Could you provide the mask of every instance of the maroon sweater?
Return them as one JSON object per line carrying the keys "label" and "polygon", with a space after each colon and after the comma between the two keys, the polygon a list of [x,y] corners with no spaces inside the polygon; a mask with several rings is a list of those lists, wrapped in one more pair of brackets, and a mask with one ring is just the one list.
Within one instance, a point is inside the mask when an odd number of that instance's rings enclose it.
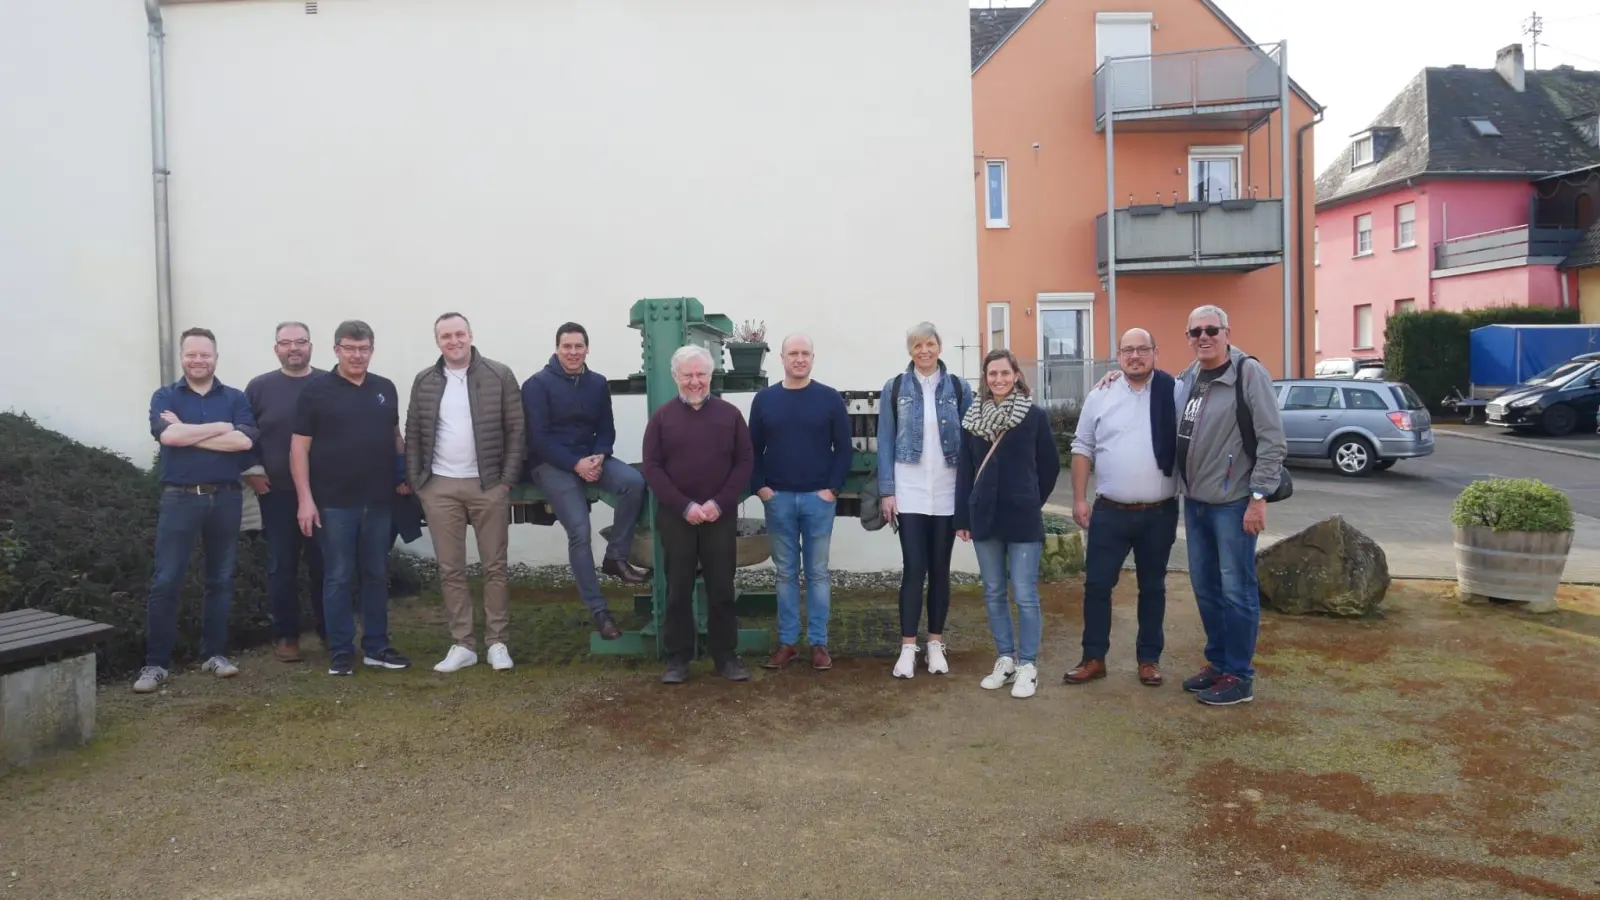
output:
{"label": "maroon sweater", "polygon": [[724,516],[735,516],[738,503],[747,490],[753,469],[753,450],[746,421],[737,407],[713,395],[697,410],[676,397],[659,407],[649,420],[643,440],[642,474],[661,507],[682,516],[692,504],[714,500]]}

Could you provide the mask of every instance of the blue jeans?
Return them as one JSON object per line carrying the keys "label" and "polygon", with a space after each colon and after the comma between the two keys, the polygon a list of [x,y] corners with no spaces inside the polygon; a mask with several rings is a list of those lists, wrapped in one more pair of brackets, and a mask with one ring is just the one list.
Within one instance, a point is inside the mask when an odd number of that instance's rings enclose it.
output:
{"label": "blue jeans", "polygon": [[[1011,657],[1020,665],[1036,663],[1042,636],[1042,623],[1037,586],[1042,543],[1009,543],[991,540],[973,542],[978,559],[989,623],[996,645],[997,655]],[[1018,612],[1018,628],[1020,636],[1014,634],[1007,596],[1008,580]]]}
{"label": "blue jeans", "polygon": [[1159,663],[1164,647],[1165,582],[1178,519],[1178,501],[1174,498],[1154,508],[1125,510],[1100,499],[1094,506],[1087,535],[1084,604],[1083,658],[1104,660],[1109,653],[1112,612],[1112,591],[1119,580],[1123,563],[1131,551],[1134,557],[1138,590],[1136,652],[1137,662]]}
{"label": "blue jeans", "polygon": [[805,603],[808,615],[807,638],[811,646],[827,646],[831,591],[829,553],[837,503],[824,500],[815,493],[775,492],[772,498],[765,502],[765,514],[772,547],[772,558],[776,571],[776,588],[780,643],[791,646],[799,642],[801,587],[799,582],[802,559],[805,579]]}
{"label": "blue jeans", "polygon": [[[532,475],[567,534],[569,561],[580,596],[591,615],[608,612],[608,603],[601,590],[593,553],[589,502],[586,496],[587,485],[574,471],[558,469],[546,462],[534,467]],[[605,559],[626,561],[629,557],[638,518],[644,502],[646,486],[642,473],[612,456],[603,463],[601,476],[595,486],[612,495],[615,505],[613,531],[606,550]]]}
{"label": "blue jeans", "polygon": [[354,654],[355,633],[353,583],[359,580],[359,606],[362,618],[361,644],[364,653],[371,657],[389,648],[388,623],[388,585],[387,560],[394,539],[391,530],[393,503],[383,502],[360,507],[342,508],[320,508],[321,529],[318,534],[325,567],[324,598],[328,647],[332,655]]}
{"label": "blue jeans", "polygon": [[1252,664],[1260,622],[1260,596],[1255,561],[1257,536],[1245,533],[1242,522],[1249,499],[1215,505],[1186,498],[1183,503],[1191,582],[1207,638],[1205,656],[1209,664],[1220,673],[1251,680],[1255,674]]}
{"label": "blue jeans", "polygon": [[302,535],[297,519],[298,499],[294,490],[275,490],[258,496],[264,533],[268,547],[268,588],[275,639],[298,641],[302,632],[299,597],[298,572],[301,559],[305,559],[308,581],[308,597],[316,632],[326,640],[323,600],[324,586],[324,569],[321,551],[317,541]]}
{"label": "blue jeans", "polygon": [[147,603],[147,646],[146,665],[169,669],[177,639],[179,596],[197,540],[201,544],[204,556],[205,589],[202,610],[201,660],[226,654],[242,508],[242,491],[235,486],[205,495],[163,486],[161,494],[154,552],[154,575]]}

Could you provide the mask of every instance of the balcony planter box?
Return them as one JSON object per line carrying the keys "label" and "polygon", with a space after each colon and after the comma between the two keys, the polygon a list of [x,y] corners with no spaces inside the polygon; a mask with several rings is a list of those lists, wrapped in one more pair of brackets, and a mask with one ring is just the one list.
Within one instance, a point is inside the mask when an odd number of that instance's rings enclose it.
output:
{"label": "balcony planter box", "polygon": [[1189,214],[1203,213],[1211,204],[1201,201],[1188,201],[1176,203],[1174,207],[1178,213]]}
{"label": "balcony planter box", "polygon": [[1247,198],[1220,200],[1220,205],[1224,210],[1235,211],[1249,210],[1254,208],[1259,201],[1255,199]]}
{"label": "balcony planter box", "polygon": [[1454,533],[1454,550],[1459,596],[1464,600],[1499,600],[1526,603],[1528,612],[1556,612],[1556,595],[1574,536],[1572,511],[1566,494],[1533,479],[1490,478],[1470,483],[1456,499],[1451,516]]}
{"label": "balcony planter box", "polygon": [[724,344],[729,353],[732,374],[741,375],[757,375],[761,374],[765,356],[770,346],[764,342],[743,342],[729,341]]}
{"label": "balcony planter box", "polygon": [[1144,204],[1134,205],[1127,207],[1127,212],[1132,216],[1156,216],[1162,214],[1166,209],[1163,205],[1159,204]]}

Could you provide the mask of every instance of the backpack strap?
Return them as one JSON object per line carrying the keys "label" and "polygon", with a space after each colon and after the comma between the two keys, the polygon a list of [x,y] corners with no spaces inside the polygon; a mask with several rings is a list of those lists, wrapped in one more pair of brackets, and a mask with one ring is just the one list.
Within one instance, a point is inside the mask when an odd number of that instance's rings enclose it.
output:
{"label": "backpack strap", "polygon": [[1248,360],[1256,360],[1255,356],[1245,356],[1239,361],[1235,389],[1235,398],[1236,416],[1244,453],[1249,459],[1252,466],[1256,460],[1258,438],[1254,427],[1253,414],[1250,409],[1244,391],[1245,368],[1242,364]]}

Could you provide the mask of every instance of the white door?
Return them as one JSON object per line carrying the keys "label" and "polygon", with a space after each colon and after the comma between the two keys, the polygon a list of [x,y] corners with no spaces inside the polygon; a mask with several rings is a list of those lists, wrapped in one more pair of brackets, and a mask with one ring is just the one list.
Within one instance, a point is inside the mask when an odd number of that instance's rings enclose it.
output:
{"label": "white door", "polygon": [[1094,380],[1092,342],[1092,294],[1059,294],[1039,296],[1037,318],[1039,339],[1036,396],[1041,403],[1051,405],[1066,405],[1072,408],[1080,406]]}
{"label": "white door", "polygon": [[1113,111],[1147,109],[1153,106],[1153,95],[1151,65],[1151,13],[1099,13],[1096,17],[1096,68],[1109,57],[1142,57],[1142,59],[1121,59],[1111,64],[1112,77]]}

